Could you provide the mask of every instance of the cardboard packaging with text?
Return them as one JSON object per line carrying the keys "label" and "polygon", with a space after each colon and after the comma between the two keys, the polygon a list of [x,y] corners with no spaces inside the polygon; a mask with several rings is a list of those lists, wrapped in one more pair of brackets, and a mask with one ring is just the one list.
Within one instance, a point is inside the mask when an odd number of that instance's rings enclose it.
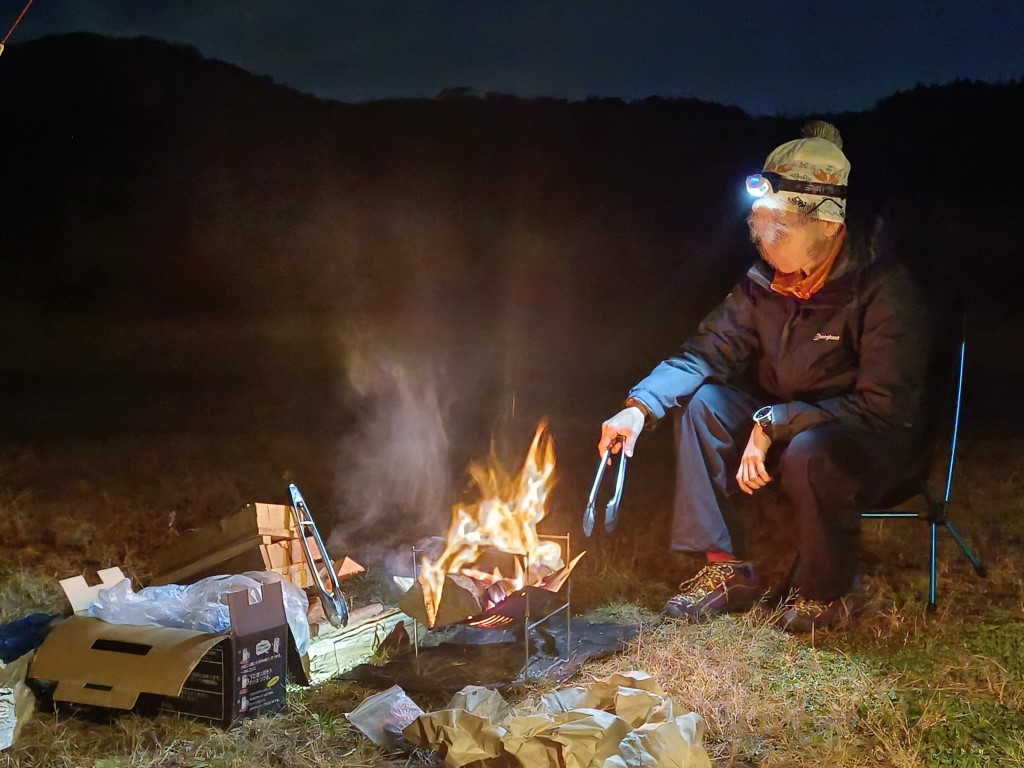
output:
{"label": "cardboard packaging with text", "polygon": [[175,712],[227,728],[244,719],[279,711],[284,707],[289,637],[280,582],[263,585],[261,601],[250,606],[246,590],[227,594],[231,625],[226,633],[210,633],[162,627],[111,624],[97,619],[75,615],[53,630],[37,652],[28,675],[33,679],[54,683],[54,701],[116,709]]}

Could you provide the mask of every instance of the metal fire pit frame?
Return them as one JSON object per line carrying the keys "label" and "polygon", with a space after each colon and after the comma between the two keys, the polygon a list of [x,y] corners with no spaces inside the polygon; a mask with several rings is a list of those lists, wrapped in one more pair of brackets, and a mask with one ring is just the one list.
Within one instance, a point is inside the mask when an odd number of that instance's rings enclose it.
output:
{"label": "metal fire pit frame", "polygon": [[[541,618],[531,621],[530,604],[530,589],[522,592],[525,602],[525,614],[522,620],[524,625],[523,637],[524,651],[524,664],[521,675],[525,675],[529,669],[531,656],[530,645],[530,633],[538,627],[559,613],[564,612],[566,639],[564,656],[560,654],[556,662],[569,662],[571,654],[571,600],[572,578],[571,573],[567,578],[564,586],[566,593],[565,602],[551,610]],[[572,559],[570,533],[564,535],[538,534],[540,540],[561,542],[564,546],[564,562],[568,565]],[[419,655],[420,649],[419,622],[413,620],[413,644],[417,670],[419,670]],[[418,556],[426,552],[413,546],[411,550],[412,555],[414,580],[418,580]],[[524,571],[528,573],[530,564],[524,561]],[[464,622],[472,626],[472,620],[478,617],[472,617]]]}

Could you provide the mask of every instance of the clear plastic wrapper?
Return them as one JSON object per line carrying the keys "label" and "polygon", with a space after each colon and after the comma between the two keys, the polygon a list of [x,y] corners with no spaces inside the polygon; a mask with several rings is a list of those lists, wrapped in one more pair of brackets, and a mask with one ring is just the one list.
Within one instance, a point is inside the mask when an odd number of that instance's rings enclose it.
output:
{"label": "clear plastic wrapper", "polygon": [[243,574],[212,576],[190,585],[171,585],[146,587],[135,593],[128,578],[107,589],[100,590],[95,601],[85,608],[85,614],[111,623],[146,625],[188,629],[205,632],[224,632],[230,628],[230,618],[225,596],[233,591],[248,590],[250,603],[262,600],[262,584],[281,580],[287,622],[299,654],[304,655],[312,642],[307,621],[308,599],[304,591],[273,572],[247,572]]}
{"label": "clear plastic wrapper", "polygon": [[396,685],[388,689],[368,697],[354,710],[346,715],[351,723],[378,746],[387,749],[408,744],[403,734],[403,730],[425,712],[400,687]]}

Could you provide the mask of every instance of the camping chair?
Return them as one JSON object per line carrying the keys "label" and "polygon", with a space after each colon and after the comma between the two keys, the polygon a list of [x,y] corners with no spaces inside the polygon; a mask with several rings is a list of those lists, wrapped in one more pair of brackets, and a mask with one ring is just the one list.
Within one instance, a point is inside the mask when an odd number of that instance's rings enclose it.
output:
{"label": "camping chair", "polygon": [[[955,367],[955,402],[949,458],[946,475],[944,496],[939,500],[929,487],[927,474],[931,464],[932,453],[938,446],[938,414],[941,409],[931,408],[933,424],[929,425],[928,449],[920,473],[911,481],[883,499],[879,504],[887,508],[872,508],[861,512],[861,518],[896,518],[921,520],[930,526],[930,536],[928,612],[935,612],[937,605],[936,591],[937,569],[937,537],[939,528],[946,530],[953,538],[978,575],[983,578],[987,575],[986,568],[961,536],[948,516],[956,455],[961,409],[966,351],[966,331],[963,327]],[[912,500],[918,496],[922,496],[928,509],[924,513],[897,510],[890,508]],[[936,396],[945,392],[946,387],[939,387],[932,399],[942,399]]]}

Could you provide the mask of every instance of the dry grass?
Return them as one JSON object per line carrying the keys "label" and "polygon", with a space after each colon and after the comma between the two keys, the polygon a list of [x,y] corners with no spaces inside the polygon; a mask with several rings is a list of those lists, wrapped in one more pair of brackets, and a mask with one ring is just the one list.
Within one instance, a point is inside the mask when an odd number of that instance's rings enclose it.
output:
{"label": "dry grass", "polygon": [[[1024,568],[1019,561],[1024,493],[1023,445],[978,444],[965,451],[958,477],[955,519],[989,564],[990,578],[979,581],[948,539],[941,542],[940,613],[926,615],[926,535],[924,526],[903,522],[870,523],[865,529],[866,613],[847,631],[810,638],[789,636],[773,628],[768,610],[719,618],[707,624],[657,623],[654,614],[688,565],[685,559],[664,558],[659,537],[590,542],[592,551],[573,591],[579,608],[605,603],[601,617],[646,624],[643,633],[623,654],[586,666],[581,675],[597,677],[634,668],[650,671],[679,705],[699,712],[708,723],[706,746],[718,766],[890,766],[894,768],[1024,766]],[[153,445],[143,441],[8,449],[0,460],[0,623],[34,611],[63,609],[55,578],[117,564],[145,580],[154,554],[176,532],[252,499],[272,498],[297,465],[323,481],[310,496],[326,496],[330,470],[315,448],[268,442],[258,445],[176,437]],[[286,712],[224,732],[179,718],[121,715],[99,723],[76,713],[40,711],[24,730],[18,747],[0,755],[2,767],[159,768],[258,766],[421,766],[435,763],[432,753],[384,754],[355,731],[343,716],[373,691],[334,680],[314,689],[291,688]],[[544,687],[536,686],[515,695],[532,696]],[[428,709],[444,702],[420,700]]]}
{"label": "dry grass", "polygon": [[878,759],[869,743],[871,734],[862,721],[862,713],[886,706],[894,694],[894,682],[869,664],[835,651],[818,649],[773,627],[768,612],[755,612],[742,617],[725,617],[707,624],[691,625],[669,622],[641,636],[623,656],[604,661],[591,670],[594,674],[610,673],[625,664],[654,673],[675,702],[701,714],[707,722],[711,755],[723,765],[754,762],[764,765],[792,765],[801,761],[816,765],[841,755],[848,757],[859,751],[871,759]]}
{"label": "dry grass", "polygon": [[362,737],[341,714],[354,708],[367,692],[337,683],[329,683],[313,691],[291,690],[286,711],[277,716],[254,719],[226,732],[173,716],[142,717],[127,714],[99,724],[82,717],[43,715],[36,718],[24,731],[16,753],[4,764],[14,766],[47,766],[73,768],[184,768],[249,768],[256,765],[277,768],[310,768],[334,764],[348,768],[388,765],[423,766],[431,755],[396,756],[394,761]]}

